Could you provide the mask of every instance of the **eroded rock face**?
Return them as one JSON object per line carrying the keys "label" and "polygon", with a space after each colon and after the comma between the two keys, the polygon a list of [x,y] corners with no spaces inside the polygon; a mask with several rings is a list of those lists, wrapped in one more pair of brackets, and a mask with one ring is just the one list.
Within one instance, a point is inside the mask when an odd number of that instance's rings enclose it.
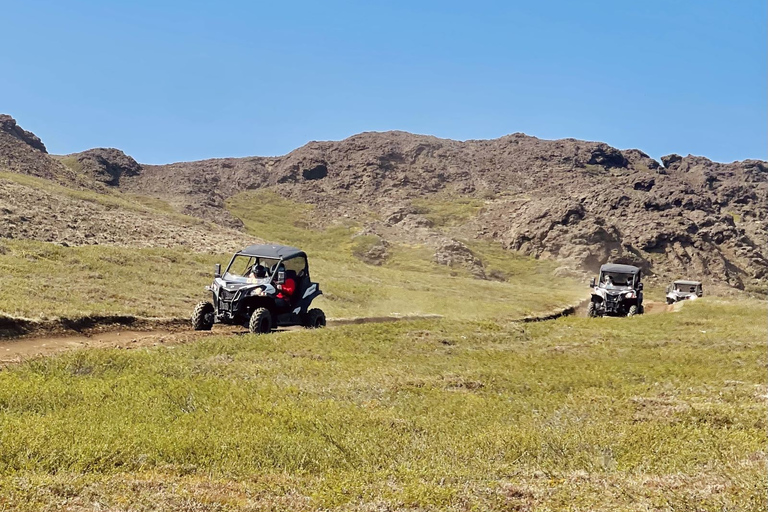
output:
{"label": "eroded rock face", "polygon": [[478,279],[487,279],[486,274],[481,260],[464,244],[456,240],[450,239],[446,239],[441,241],[435,252],[434,257],[435,263],[451,267],[462,267],[470,271],[473,276]]}
{"label": "eroded rock face", "polygon": [[47,150],[41,140],[33,133],[21,128],[11,116],[0,114],[0,170],[10,171],[53,180],[69,184],[75,181],[74,175],[68,171],[63,165],[54,158],[47,154]]}
{"label": "eroded rock face", "polygon": [[[318,223],[333,223],[341,210],[352,216],[379,215],[389,235],[414,243],[416,238],[438,250],[444,236],[411,204],[414,198],[481,197],[487,205],[458,228],[463,237],[494,239],[506,247],[538,257],[563,260],[569,267],[591,270],[608,261],[631,263],[662,276],[690,275],[743,287],[766,276],[768,184],[767,163],[754,160],[723,165],[701,157],[672,155],[662,158],[663,166],[638,149],[619,150],[604,144],[567,139],[548,141],[518,133],[494,140],[460,142],[398,132],[363,133],[338,142],[313,142],[283,157],[217,160],[148,167],[136,176],[124,179],[125,187],[140,192],[160,193],[174,177],[171,193],[193,204],[221,203],[206,199],[217,195],[224,198],[247,189],[270,188],[290,199],[316,205],[313,216]],[[322,178],[308,180],[303,172],[320,167]],[[190,189],[190,183],[209,182]]]}
{"label": "eroded rock face", "polygon": [[[573,140],[542,140],[519,133],[497,139],[460,142],[398,132],[362,133],[338,142],[313,142],[284,156],[216,159],[159,166],[141,165],[117,150],[93,150],[76,155],[98,185],[107,184],[127,191],[161,197],[182,211],[234,228],[242,225],[225,210],[226,199],[245,190],[269,189],[295,202],[314,204],[312,223],[316,228],[344,219],[356,219],[365,227],[373,227],[387,239],[434,247],[436,260],[482,270],[482,263],[449,239],[485,238],[533,256],[561,260],[567,268],[593,270],[608,261],[630,263],[663,277],[688,276],[743,287],[768,282],[768,163],[756,160],[721,164],[702,157],[670,155],[661,158],[663,166],[638,149],[619,150],[602,143]],[[65,182],[66,168],[34,145],[34,139],[12,128],[8,118],[3,116],[0,132],[0,167]],[[484,205],[446,231],[445,226],[434,226],[414,204],[415,199],[444,202],[470,197]]]}
{"label": "eroded rock face", "polygon": [[136,176],[141,170],[141,165],[137,163],[134,159],[118,149],[110,148],[96,148],[79,153],[69,155],[65,158],[71,162],[75,162],[80,171],[90,176],[97,181],[110,186],[118,186],[122,176]]}
{"label": "eroded rock face", "polygon": [[0,114],[0,131],[1,131],[21,141],[31,147],[43,153],[47,153],[47,150],[40,138],[33,133],[24,129],[17,125],[16,120],[10,116],[5,114]]}

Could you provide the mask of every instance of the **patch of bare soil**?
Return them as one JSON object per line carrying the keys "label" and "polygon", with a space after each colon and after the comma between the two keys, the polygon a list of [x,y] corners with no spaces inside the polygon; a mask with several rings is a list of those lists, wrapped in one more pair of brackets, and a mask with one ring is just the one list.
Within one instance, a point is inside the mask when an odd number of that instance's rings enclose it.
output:
{"label": "patch of bare soil", "polygon": [[0,341],[0,365],[14,364],[33,357],[46,356],[70,350],[90,348],[107,348],[132,349],[156,346],[168,346],[190,342],[212,335],[243,333],[248,332],[242,328],[226,326],[219,326],[211,331],[193,331],[186,329],[137,330],[127,329],[120,329],[96,332],[62,335],[64,334],[27,337]]}

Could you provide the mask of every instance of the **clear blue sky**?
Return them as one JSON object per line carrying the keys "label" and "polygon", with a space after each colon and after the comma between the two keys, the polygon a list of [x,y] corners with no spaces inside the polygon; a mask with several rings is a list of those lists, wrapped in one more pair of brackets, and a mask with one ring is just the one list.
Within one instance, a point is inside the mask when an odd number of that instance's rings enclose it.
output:
{"label": "clear blue sky", "polygon": [[68,153],[95,147],[118,147],[145,164],[216,157],[283,154],[311,140],[337,140],[362,131],[396,129],[457,139],[493,138],[517,131],[544,138],[575,138],[604,141],[621,148],[639,148],[657,158],[667,153],[698,154],[722,161],[766,157],[767,123],[766,0],[694,0],[386,1],[192,1],[0,0],[0,24],[4,41],[0,53],[0,112],[14,115],[22,126],[39,134],[52,153]]}

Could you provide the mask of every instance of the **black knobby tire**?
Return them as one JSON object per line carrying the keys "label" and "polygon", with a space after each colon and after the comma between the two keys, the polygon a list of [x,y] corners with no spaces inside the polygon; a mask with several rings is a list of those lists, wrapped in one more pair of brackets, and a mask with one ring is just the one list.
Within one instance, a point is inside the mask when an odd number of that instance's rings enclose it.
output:
{"label": "black knobby tire", "polygon": [[671,299],[672,298],[667,298],[666,301],[667,305],[671,305],[675,303],[675,300]]}
{"label": "black knobby tire", "polygon": [[637,305],[633,305],[629,307],[629,309],[627,315],[629,317],[636,316],[634,315],[638,314],[638,307]]}
{"label": "black knobby tire", "polygon": [[256,334],[265,334],[271,332],[272,326],[272,316],[268,309],[264,308],[258,308],[253,313],[249,322],[249,332]]}
{"label": "black knobby tire", "polygon": [[194,330],[199,331],[211,330],[214,323],[214,306],[209,302],[204,301],[197,304],[193,312],[191,320],[192,320],[192,325]]}
{"label": "black knobby tire", "polygon": [[596,309],[596,305],[593,301],[588,304],[587,311],[587,316],[590,318],[595,318],[597,315]]}
{"label": "black knobby tire", "polygon": [[321,310],[316,308],[308,311],[304,320],[304,327],[312,329],[322,328],[326,326],[326,318],[324,312]]}
{"label": "black knobby tire", "polygon": [[638,312],[640,315],[644,314],[644,306],[642,303],[639,307]]}

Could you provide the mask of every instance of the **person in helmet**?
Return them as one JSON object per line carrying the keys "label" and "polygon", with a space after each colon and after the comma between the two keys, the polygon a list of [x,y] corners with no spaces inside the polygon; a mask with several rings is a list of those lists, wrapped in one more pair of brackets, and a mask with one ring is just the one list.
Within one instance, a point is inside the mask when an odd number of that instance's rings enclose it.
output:
{"label": "person in helmet", "polygon": [[250,273],[248,277],[252,278],[259,279],[263,278],[267,276],[267,270],[264,266],[258,263],[252,267]]}

